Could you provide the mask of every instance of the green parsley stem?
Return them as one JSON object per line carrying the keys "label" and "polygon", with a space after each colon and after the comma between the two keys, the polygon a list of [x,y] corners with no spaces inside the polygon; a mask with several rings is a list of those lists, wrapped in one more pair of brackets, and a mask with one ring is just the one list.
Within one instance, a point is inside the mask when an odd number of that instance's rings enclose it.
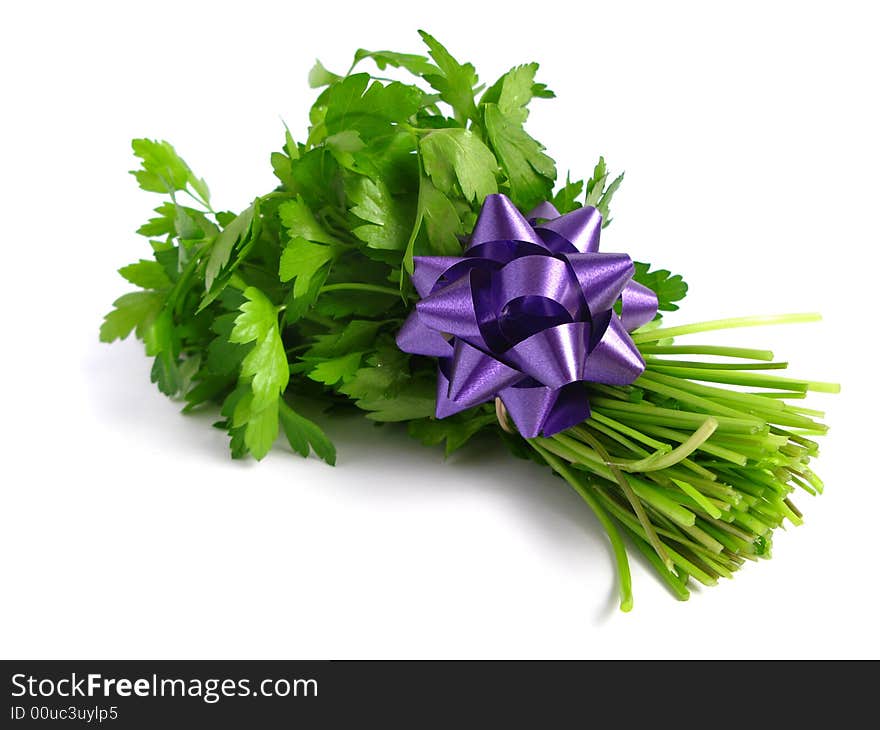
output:
{"label": "green parsley stem", "polygon": [[616,465],[628,471],[639,472],[645,472],[662,470],[677,464],[689,456],[708,440],[717,428],[717,421],[709,416],[700,427],[696,430],[682,443],[674,449],[656,452],[638,461],[616,462]]}
{"label": "green parsley stem", "polygon": [[204,200],[199,196],[193,193],[186,187],[183,191],[191,198],[199,204],[203,206],[208,212],[215,216],[216,216],[216,213],[208,202]]}
{"label": "green parsley stem", "polygon": [[396,297],[400,297],[400,290],[385,286],[362,283],[346,282],[344,283],[337,283],[321,286],[320,293],[345,290],[378,293]]}
{"label": "green parsley stem", "polygon": [[756,326],[813,322],[821,320],[821,315],[817,313],[793,313],[793,314],[753,316],[713,320],[685,325],[661,328],[645,331],[637,331],[632,335],[634,342],[655,342],[662,339],[709,331]]}
{"label": "green parsley stem", "polygon": [[[717,443],[713,440],[704,442],[698,446],[698,449],[726,461],[743,466],[747,463],[747,456]],[[661,425],[642,423],[640,428],[650,434],[682,443],[688,439],[690,434],[681,432]]]}
{"label": "green parsley stem", "polygon": [[[671,425],[698,428],[705,420],[707,414],[684,411],[637,403],[632,403],[608,398],[596,397],[591,399],[591,404],[601,409],[603,413],[609,410],[625,413],[630,420],[637,420],[648,424]],[[766,429],[766,424],[761,420],[754,418],[738,418],[723,416],[716,416],[719,432],[743,433],[754,434]]]}
{"label": "green parsley stem", "polygon": [[735,418],[748,417],[748,414],[736,409],[722,405],[701,395],[697,395],[691,391],[660,382],[651,377],[646,370],[638,379],[635,384],[645,389],[650,390],[664,396],[675,398],[680,402],[688,405],[700,411]]}
{"label": "green parsley stem", "polygon": [[610,542],[617,567],[621,610],[627,612],[631,610],[633,605],[631,574],[625,547],[619,531],[600,503],[591,493],[575,476],[573,472],[548,450],[533,441],[528,441],[531,445],[560,476],[576,491],[592,510],[605,530]]}
{"label": "green parsley stem", "polygon": [[815,381],[807,381],[781,377],[768,374],[749,372],[733,372],[696,368],[658,366],[654,365],[652,369],[659,373],[678,376],[695,380],[755,387],[762,387],[778,389],[788,389],[794,391],[807,391],[833,393],[839,392],[840,384]]}
{"label": "green parsley stem", "polygon": [[690,598],[690,593],[686,586],[687,578],[668,571],[663,563],[648,543],[634,532],[630,531],[630,537],[632,542],[652,565],[663,581],[678,600],[686,601]]}
{"label": "green parsley stem", "polygon": [[[646,538],[637,519],[631,514],[625,511],[623,507],[602,488],[597,488],[596,492],[599,496],[603,505],[633,534],[647,543]],[[665,545],[666,550],[675,565],[681,570],[691,575],[705,585],[713,585],[717,582],[715,578],[698,567],[667,545]],[[673,576],[669,570],[661,570],[657,569],[662,578],[664,575]],[[662,561],[658,558],[659,565],[663,565]]]}
{"label": "green parsley stem", "polygon": [[640,501],[626,477],[617,465],[611,462],[611,458],[599,441],[587,431],[582,435],[599,455],[611,471],[615,479],[632,507],[635,514],[645,533],[647,539],[664,565],[670,571],[674,570],[674,566],[657,534]]}
{"label": "green parsley stem", "polygon": [[768,370],[785,369],[789,366],[787,362],[725,363],[702,361],[679,360],[667,358],[660,358],[649,355],[645,355],[644,359],[648,365],[664,366],[669,367],[687,367],[707,369],[728,370]]}
{"label": "green parsley stem", "polygon": [[[656,450],[663,448],[666,444],[650,437],[639,431],[618,421],[613,419],[602,413],[596,412],[591,415],[590,421],[595,421],[611,428],[635,440]],[[575,426],[572,430],[575,434],[579,434],[580,426]]]}
{"label": "green parsley stem", "polygon": [[772,361],[774,357],[773,351],[757,349],[720,346],[682,345],[666,345],[646,344],[639,348],[642,355],[683,354],[692,354],[717,356],[765,361]]}

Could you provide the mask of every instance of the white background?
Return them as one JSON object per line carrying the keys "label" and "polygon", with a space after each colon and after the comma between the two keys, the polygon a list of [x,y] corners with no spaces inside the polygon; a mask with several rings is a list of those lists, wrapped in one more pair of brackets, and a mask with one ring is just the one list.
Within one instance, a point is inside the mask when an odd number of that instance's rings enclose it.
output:
{"label": "white background", "polygon": [[[869,3],[644,3],[501,4],[481,3],[183,3],[7,3],[0,13],[0,204],[2,208],[2,506],[0,510],[0,655],[7,658],[648,657],[877,657],[877,424],[876,331],[878,169],[877,24]],[[559,99],[535,104],[530,128],[564,170],[585,176],[600,153],[627,176],[602,245],[682,272],[692,286],[685,310],[667,318],[671,324],[730,315],[822,310],[824,323],[719,335],[713,341],[774,348],[801,375],[843,382],[843,394],[814,398],[833,426],[817,468],[828,484],[823,498],[800,497],[807,523],[776,537],[774,557],[678,604],[638,559],[634,561],[635,610],[619,614],[608,545],[585,505],[549,474],[486,443],[449,460],[408,440],[401,430],[349,419],[327,425],[340,450],[336,469],[278,450],[261,463],[232,463],[210,416],[185,417],[148,382],[149,364],[135,341],[106,347],[96,340],[101,316],[127,285],[114,270],[148,252],[146,241],[132,233],[160,199],[136,189],[128,140],[136,135],[169,139],[211,186],[216,208],[240,208],[275,185],[267,156],[282,143],[282,117],[301,138],[312,98],[305,77],[315,58],[343,71],[357,46],[419,52],[416,28],[426,27],[490,81],[514,64],[535,60]]]}

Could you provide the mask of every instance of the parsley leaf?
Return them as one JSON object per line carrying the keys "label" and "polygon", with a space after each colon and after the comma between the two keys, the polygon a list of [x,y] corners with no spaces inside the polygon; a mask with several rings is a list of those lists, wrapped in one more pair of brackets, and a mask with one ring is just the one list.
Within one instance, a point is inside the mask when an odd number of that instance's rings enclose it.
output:
{"label": "parsley leaf", "polygon": [[352,228],[352,233],[371,248],[389,250],[402,250],[406,247],[412,224],[412,216],[411,206],[392,196],[384,182],[366,177],[358,177],[347,188],[348,200],[355,205],[350,208],[351,213],[368,223]]}
{"label": "parsley leaf", "polygon": [[416,113],[420,105],[421,93],[417,87],[395,82],[385,85],[377,81],[370,83],[369,74],[355,74],[329,87],[325,94],[326,112],[323,123],[328,135],[352,129],[358,132],[364,140],[387,133],[390,123],[404,122]]}
{"label": "parsley leaf", "polygon": [[313,277],[323,268],[333,261],[335,254],[335,247],[312,242],[298,235],[288,243],[281,254],[279,269],[279,277],[282,282],[287,282],[294,280],[293,298],[300,298],[308,293]]}
{"label": "parsley leaf", "polygon": [[535,75],[539,67],[536,62],[515,67],[499,78],[494,85],[484,93],[480,101],[481,105],[492,103],[497,105],[502,113],[524,122],[528,115],[527,105],[536,94],[544,98],[553,95],[545,87],[534,82]]}
{"label": "parsley leaf", "polygon": [[419,144],[425,171],[438,189],[447,194],[452,193],[454,185],[457,181],[460,190],[466,200],[479,203],[488,195],[497,192],[495,173],[498,165],[491,151],[473,132],[465,129],[448,128],[437,130],[426,135]]}
{"label": "parsley leaf", "polygon": [[577,201],[584,188],[584,181],[579,181],[571,182],[570,177],[566,176],[566,183],[553,197],[551,202],[561,214],[565,214],[583,206]]}
{"label": "parsley leaf", "polygon": [[124,339],[134,330],[138,339],[143,339],[146,329],[151,325],[164,303],[164,296],[159,292],[142,291],[129,293],[120,297],[113,302],[114,309],[104,317],[104,321],[100,329],[100,340],[107,343]]}
{"label": "parsley leaf", "polygon": [[319,60],[317,59],[308,76],[308,83],[311,88],[318,88],[326,86],[339,81],[342,77],[334,73],[327,70]]}
{"label": "parsley leaf", "polygon": [[239,400],[234,412],[232,422],[233,429],[241,429],[243,434],[243,444],[245,449],[258,460],[264,458],[271,449],[277,439],[279,431],[279,403],[278,399],[273,400],[260,410],[253,407],[254,395],[248,392]]}
{"label": "parsley leaf", "polygon": [[235,312],[217,316],[212,325],[212,331],[218,334],[208,345],[205,365],[209,373],[221,376],[228,376],[237,372],[247,351],[246,347],[230,341],[230,337],[236,316]]}
{"label": "parsley leaf", "polygon": [[162,193],[172,193],[176,191],[187,191],[208,207],[210,196],[208,187],[204,179],[196,177],[184,160],[180,158],[171,144],[165,141],[158,141],[147,139],[134,139],[132,143],[132,148],[136,156],[141,159],[141,169],[132,172],[141,188],[147,191]]}
{"label": "parsley leaf", "polygon": [[527,105],[536,94],[546,96],[546,89],[534,83],[534,77],[539,64],[533,63],[515,67],[505,74],[486,92],[481,100],[481,108],[489,142],[505,172],[511,198],[518,207],[527,210],[550,198],[556,175],[555,162],[543,152],[544,147],[525,132],[523,125],[528,116]]}
{"label": "parsley leaf", "polygon": [[653,290],[658,296],[658,308],[662,311],[676,311],[680,308],[674,303],[681,300],[686,296],[688,289],[687,283],[683,280],[681,275],[673,275],[668,270],[662,269],[650,271],[650,265],[642,262],[635,262],[634,280]]}
{"label": "parsley leaf", "polygon": [[351,352],[341,356],[325,359],[320,361],[312,367],[307,363],[311,368],[308,372],[308,377],[313,380],[328,385],[334,385],[340,381],[347,382],[353,377],[359,368],[363,353],[359,352]]}
{"label": "parsley leaf", "polygon": [[144,289],[163,289],[171,286],[171,281],[160,263],[154,260],[145,260],[141,259],[136,263],[120,268],[119,272],[121,276],[131,283]]}
{"label": "parsley leaf", "polygon": [[428,180],[423,180],[419,194],[419,204],[423,215],[427,233],[427,238],[429,245],[426,252],[432,255],[452,255],[459,254],[462,249],[458,236],[464,234],[464,228],[457,209],[449,198],[441,192]]}
{"label": "parsley leaf", "polygon": [[312,421],[295,412],[283,399],[280,403],[280,411],[281,423],[288,442],[293,450],[304,457],[308,457],[310,449],[320,458],[330,465],[335,465],[336,459],[336,450],[332,443],[321,429]]}
{"label": "parsley leaf", "polygon": [[440,98],[452,107],[459,122],[477,119],[477,111],[474,98],[474,88],[479,81],[474,67],[471,63],[460,64],[433,36],[420,29],[420,34],[439,70],[439,73],[425,73],[419,74],[440,93]]}
{"label": "parsley leaf", "polygon": [[527,210],[550,197],[556,172],[553,160],[543,153],[543,146],[527,134],[515,115],[504,114],[497,105],[489,104],[484,107],[484,119],[490,142],[507,175],[510,196],[514,203],[522,209]]}
{"label": "parsley leaf", "polygon": [[359,408],[368,412],[367,419],[383,422],[396,422],[428,417],[434,413],[436,384],[430,377],[408,379],[396,389],[392,395],[379,394],[380,386],[385,380],[385,375],[377,373],[377,367],[359,369],[350,381],[338,390],[353,398]]}
{"label": "parsley leaf", "polygon": [[[207,306],[219,295],[232,273],[244,259],[259,236],[259,199],[256,199],[251,205],[227,224],[213,242],[205,268],[204,276],[206,293],[200,308]],[[233,252],[237,256],[232,259]]]}
{"label": "parsley leaf", "polygon": [[609,177],[604,158],[600,157],[592,176],[586,185],[586,204],[596,207],[602,215],[604,228],[611,223],[609,206],[614,194],[620,186],[624,177],[623,172],[608,185],[607,182]]}
{"label": "parsley leaf", "polygon": [[300,196],[293,200],[288,201],[279,206],[278,213],[282,224],[292,238],[301,237],[313,242],[328,244],[336,243],[337,239],[326,230],[317,220],[312,212]]}
{"label": "parsley leaf", "polygon": [[254,396],[254,407],[259,410],[277,398],[286,386],[289,378],[289,368],[278,326],[278,308],[260,291],[254,287],[249,287],[243,292],[247,301],[239,307],[241,312],[235,320],[230,337],[230,342],[239,344],[256,343],[242,362],[241,375],[245,378],[252,378],[251,385]]}
{"label": "parsley leaf", "polygon": [[369,320],[351,320],[337,333],[315,336],[315,343],[307,352],[309,357],[335,357],[343,355],[348,352],[358,350],[366,350],[374,342],[377,332],[383,323]]}
{"label": "parsley leaf", "polygon": [[171,396],[176,395],[184,385],[184,378],[178,363],[178,354],[179,344],[171,311],[166,307],[153,321],[144,333],[144,340],[146,348],[146,354],[155,358],[151,373],[151,381],[156,383],[161,393]]}
{"label": "parsley leaf", "polygon": [[428,178],[423,176],[420,181],[416,221],[405,251],[401,273],[401,285],[404,272],[413,274],[413,261],[420,232],[424,226],[426,233],[427,245],[418,252],[433,255],[453,255],[461,252],[461,244],[458,238],[465,231],[457,209],[449,198],[434,186]]}
{"label": "parsley leaf", "polygon": [[383,51],[370,51],[363,49],[357,49],[354,58],[355,65],[365,58],[372,58],[379,69],[383,71],[386,67],[403,68],[417,76],[425,76],[440,73],[439,69],[429,62],[427,58],[421,55]]}
{"label": "parsley leaf", "polygon": [[366,146],[358,132],[353,130],[346,130],[329,136],[325,139],[324,144],[331,153],[341,167],[358,172],[360,172],[359,163],[356,154],[365,148]]}
{"label": "parsley leaf", "polygon": [[497,418],[493,407],[490,413],[483,407],[479,407],[442,419],[431,418],[412,420],[408,427],[409,434],[425,445],[431,446],[444,444],[447,457],[463,446],[475,435],[484,428],[497,423]]}
{"label": "parsley leaf", "polygon": [[271,447],[278,433],[278,401],[289,380],[289,365],[278,327],[278,310],[262,292],[254,287],[249,287],[243,292],[247,301],[242,304],[230,335],[230,342],[238,344],[255,343],[242,362],[241,377],[250,383],[251,393],[240,401],[235,410],[235,426],[246,426],[245,443],[252,454],[258,459],[263,458]]}
{"label": "parsley leaf", "polygon": [[359,408],[368,412],[367,417],[377,421],[404,421],[434,415],[436,380],[432,373],[415,376],[409,372],[408,358],[391,344],[382,344],[374,354],[367,358],[366,366],[359,369],[339,390],[354,400]]}

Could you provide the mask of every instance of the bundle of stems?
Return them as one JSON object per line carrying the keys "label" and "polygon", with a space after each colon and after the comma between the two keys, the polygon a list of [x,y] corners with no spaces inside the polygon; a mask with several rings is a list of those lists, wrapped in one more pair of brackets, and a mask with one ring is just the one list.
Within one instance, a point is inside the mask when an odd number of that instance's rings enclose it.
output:
{"label": "bundle of stems", "polygon": [[822,412],[793,404],[811,391],[839,392],[838,384],[793,379],[771,372],[787,368],[769,351],[734,347],[676,344],[674,337],[734,327],[816,321],[815,313],[719,320],[675,327],[647,326],[632,335],[646,362],[645,372],[630,387],[591,385],[591,417],[580,425],[549,438],[529,439],[529,444],[591,507],[610,538],[618,574],[621,610],[632,609],[631,575],[621,530],[646,557],[675,596],[686,601],[691,580],[711,586],[721,577],[729,578],[745,561],[771,557],[772,532],[786,521],[799,526],[803,518],[790,496],[798,488],[812,495],[823,492],[823,483],[808,464],[819,453],[815,437],[826,433]]}

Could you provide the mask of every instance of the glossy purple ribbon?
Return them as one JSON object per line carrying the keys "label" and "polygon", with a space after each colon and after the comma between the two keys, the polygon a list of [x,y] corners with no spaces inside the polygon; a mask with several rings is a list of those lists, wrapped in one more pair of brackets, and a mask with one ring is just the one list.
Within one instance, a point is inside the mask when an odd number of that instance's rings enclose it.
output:
{"label": "glossy purple ribbon", "polygon": [[[658,309],[655,292],[633,281],[634,266],[628,254],[598,253],[602,214],[590,205],[561,216],[551,203],[542,203],[525,218],[505,195],[487,196],[463,257],[415,257],[412,281],[421,298],[397,335],[397,345],[405,352],[439,358],[436,417],[441,419],[499,396],[520,433],[527,438],[557,433],[590,417],[590,407],[584,381],[627,386],[644,371],[644,361],[628,333],[653,319]],[[621,300],[620,317],[612,308]]]}

